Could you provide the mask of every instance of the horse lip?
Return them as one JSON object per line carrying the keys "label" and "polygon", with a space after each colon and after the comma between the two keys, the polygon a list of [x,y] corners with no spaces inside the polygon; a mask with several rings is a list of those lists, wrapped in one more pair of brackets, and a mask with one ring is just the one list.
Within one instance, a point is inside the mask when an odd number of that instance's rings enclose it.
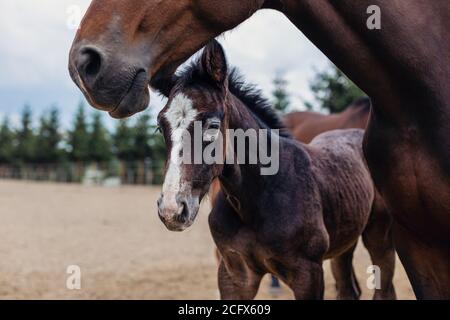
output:
{"label": "horse lip", "polygon": [[181,225],[171,225],[165,224],[166,228],[170,231],[175,232],[182,232],[186,230],[187,228],[187,226]]}
{"label": "horse lip", "polygon": [[[146,87],[149,81],[147,74],[145,70],[139,70],[134,77],[130,84],[128,89],[119,102],[116,107],[109,111],[110,116],[114,118],[122,118],[121,114],[122,108],[129,108],[123,105],[131,95],[135,94],[137,90],[142,90],[143,92]],[[128,110],[133,113],[137,112],[142,110],[137,110],[138,108],[135,110]]]}
{"label": "horse lip", "polygon": [[[176,218],[170,221],[168,221],[164,219],[160,216],[160,220],[161,219],[163,223],[169,231],[178,232],[182,232],[191,227],[194,223],[196,219],[198,212],[199,208],[197,206],[192,213],[188,216],[186,220],[182,222]],[[181,209],[181,212],[184,212],[186,209],[184,205]]]}
{"label": "horse lip", "polygon": [[[103,111],[112,112],[109,108],[97,103],[91,95],[88,89],[86,88],[85,83],[81,78],[78,72],[71,62],[69,65],[69,74],[73,81],[83,94],[86,99],[89,103],[90,105],[99,110]],[[127,91],[127,94],[128,93],[132,85],[130,85],[130,87]],[[122,101],[125,96],[120,100]],[[116,107],[115,106],[114,110],[118,108]]]}

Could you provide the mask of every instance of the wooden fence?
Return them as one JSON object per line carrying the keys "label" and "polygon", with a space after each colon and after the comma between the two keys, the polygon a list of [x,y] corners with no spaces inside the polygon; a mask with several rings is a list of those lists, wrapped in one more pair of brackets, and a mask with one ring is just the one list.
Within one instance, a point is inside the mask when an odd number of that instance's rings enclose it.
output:
{"label": "wooden fence", "polygon": [[100,184],[109,179],[118,179],[121,184],[139,184],[143,185],[160,184],[163,178],[163,169],[161,165],[157,166],[153,165],[151,161],[148,160],[144,161],[134,161],[130,162],[118,161],[114,161],[106,163],[92,163],[88,164],[82,163],[76,163],[40,164],[19,164],[21,165],[0,164],[0,179],[10,179],[40,181],[46,181],[70,183],[81,183],[90,180]]}

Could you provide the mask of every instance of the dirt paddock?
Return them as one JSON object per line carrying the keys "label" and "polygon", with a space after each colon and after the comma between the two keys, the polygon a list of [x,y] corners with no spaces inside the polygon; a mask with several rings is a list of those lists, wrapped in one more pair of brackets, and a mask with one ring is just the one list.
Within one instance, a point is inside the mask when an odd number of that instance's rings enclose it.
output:
{"label": "dirt paddock", "polygon": [[[217,299],[216,268],[213,243],[207,225],[208,207],[204,206],[192,228],[182,233],[168,232],[158,218],[156,211],[156,201],[160,191],[159,187],[130,187],[110,188],[55,184],[6,181],[2,180],[0,186],[0,299]],[[358,246],[354,262],[358,278],[363,291],[363,299],[370,299],[372,293],[366,288],[367,268],[371,263],[364,248]],[[399,299],[415,299],[401,264],[398,261],[395,278],[397,292]],[[69,265],[78,265],[81,269],[81,290],[66,289],[66,270]],[[285,288],[275,297],[268,290],[267,277],[260,288],[259,299],[292,299],[291,293]],[[336,295],[328,261],[325,267],[326,299],[333,299]]]}

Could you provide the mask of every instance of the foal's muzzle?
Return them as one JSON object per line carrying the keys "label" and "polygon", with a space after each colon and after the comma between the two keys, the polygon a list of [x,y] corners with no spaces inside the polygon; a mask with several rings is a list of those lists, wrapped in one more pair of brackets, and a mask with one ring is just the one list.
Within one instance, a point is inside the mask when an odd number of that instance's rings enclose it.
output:
{"label": "foal's muzzle", "polygon": [[174,196],[172,195],[166,195],[166,197],[163,193],[157,202],[158,206],[158,214],[161,220],[169,230],[174,231],[183,231],[192,225],[198,212],[199,206],[198,200],[191,197],[184,196],[179,193]]}

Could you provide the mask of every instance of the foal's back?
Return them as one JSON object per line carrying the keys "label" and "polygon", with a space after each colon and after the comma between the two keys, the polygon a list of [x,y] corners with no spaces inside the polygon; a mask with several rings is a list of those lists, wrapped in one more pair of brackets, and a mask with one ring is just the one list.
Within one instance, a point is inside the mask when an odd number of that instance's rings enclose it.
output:
{"label": "foal's back", "polygon": [[322,207],[325,225],[330,237],[330,248],[327,255],[332,255],[354,244],[355,235],[361,234],[368,221],[374,197],[374,187],[363,156],[362,145],[364,131],[360,129],[349,129],[345,130],[335,130],[327,132],[318,136],[308,146],[312,160],[312,169],[322,197]]}

